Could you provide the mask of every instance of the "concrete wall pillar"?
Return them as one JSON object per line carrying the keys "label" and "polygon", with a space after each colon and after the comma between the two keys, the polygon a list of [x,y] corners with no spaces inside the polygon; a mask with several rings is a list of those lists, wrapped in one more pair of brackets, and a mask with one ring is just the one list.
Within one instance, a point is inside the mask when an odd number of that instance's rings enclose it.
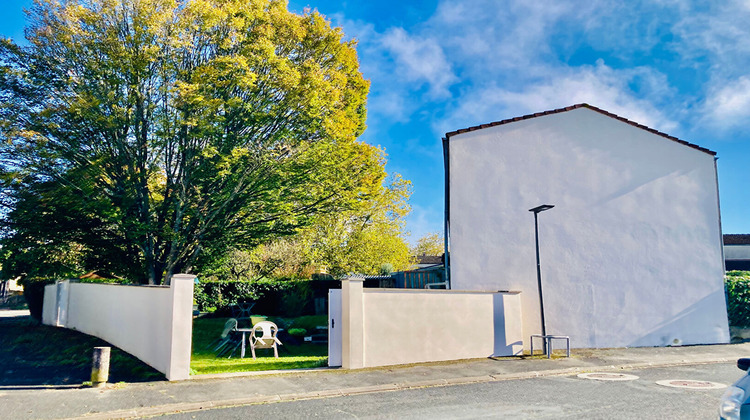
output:
{"label": "concrete wall pillar", "polygon": [[180,380],[189,378],[192,342],[192,320],[193,292],[196,276],[189,274],[177,274],[172,277],[170,287],[172,302],[171,319],[171,355],[169,365],[165,374],[168,380]]}
{"label": "concrete wall pillar", "polygon": [[360,278],[349,278],[342,280],[342,367],[346,369],[364,368],[364,302],[363,287],[364,279]]}

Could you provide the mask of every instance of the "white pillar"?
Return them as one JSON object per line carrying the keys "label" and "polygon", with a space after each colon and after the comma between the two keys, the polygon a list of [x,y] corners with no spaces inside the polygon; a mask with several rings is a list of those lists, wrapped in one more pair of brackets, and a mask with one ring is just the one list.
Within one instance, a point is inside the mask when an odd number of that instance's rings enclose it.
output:
{"label": "white pillar", "polygon": [[171,324],[171,353],[169,365],[166,372],[167,380],[180,380],[189,378],[192,342],[192,320],[193,294],[195,275],[187,274],[177,274],[172,277],[170,287],[172,299]]}
{"label": "white pillar", "polygon": [[364,367],[364,316],[363,287],[364,279],[360,278],[349,278],[342,280],[342,365],[343,369],[354,369]]}

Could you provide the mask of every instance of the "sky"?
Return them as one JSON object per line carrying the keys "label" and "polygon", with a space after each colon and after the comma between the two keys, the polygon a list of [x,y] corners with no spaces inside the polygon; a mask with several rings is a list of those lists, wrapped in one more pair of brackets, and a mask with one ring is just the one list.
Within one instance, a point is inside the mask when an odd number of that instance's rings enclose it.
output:
{"label": "sky", "polygon": [[[536,1],[520,0],[412,0],[406,1],[290,0],[289,9],[301,13],[306,8],[316,9],[343,30],[347,39],[356,39],[361,71],[370,82],[367,128],[361,140],[384,148],[388,156],[387,171],[400,174],[413,183],[412,211],[407,220],[411,243],[428,232],[442,232],[444,202],[442,140],[446,132],[481,124],[585,102],[605,110],[717,152],[723,233],[750,233],[750,23],[750,0],[702,1],[676,0],[577,0]],[[31,0],[2,0],[0,7],[0,35],[21,40],[25,23],[22,9],[31,5]]]}

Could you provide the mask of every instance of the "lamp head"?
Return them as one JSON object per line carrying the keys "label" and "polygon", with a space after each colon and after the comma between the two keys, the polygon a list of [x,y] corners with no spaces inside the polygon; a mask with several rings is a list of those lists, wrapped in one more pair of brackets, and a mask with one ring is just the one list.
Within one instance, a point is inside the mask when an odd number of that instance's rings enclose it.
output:
{"label": "lamp head", "polygon": [[541,205],[531,209],[528,210],[536,214],[550,209],[554,207],[554,205],[544,204],[542,205]]}

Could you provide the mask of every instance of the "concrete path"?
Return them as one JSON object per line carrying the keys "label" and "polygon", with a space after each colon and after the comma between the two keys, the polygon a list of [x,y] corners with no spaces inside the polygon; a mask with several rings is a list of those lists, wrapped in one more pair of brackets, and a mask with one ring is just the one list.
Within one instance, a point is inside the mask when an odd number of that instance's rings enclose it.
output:
{"label": "concrete path", "polygon": [[694,346],[664,348],[590,349],[573,350],[572,358],[545,359],[541,358],[528,359],[516,358],[481,359],[356,370],[326,369],[266,373],[262,374],[197,376],[185,381],[111,384],[103,389],[60,387],[44,387],[6,386],[0,388],[4,417],[17,419],[34,418],[128,418],[230,406],[389,391],[426,387],[520,379],[540,376],[567,375],[596,371],[621,371],[635,368],[733,362],[740,357],[750,356],[750,343],[728,345]]}

